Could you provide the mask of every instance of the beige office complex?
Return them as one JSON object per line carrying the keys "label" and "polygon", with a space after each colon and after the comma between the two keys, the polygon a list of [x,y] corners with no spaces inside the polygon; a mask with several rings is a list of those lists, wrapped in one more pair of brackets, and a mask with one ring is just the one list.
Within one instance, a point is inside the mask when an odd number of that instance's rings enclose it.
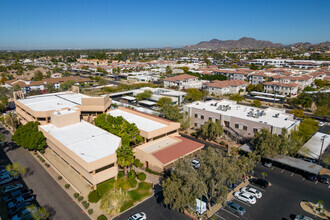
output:
{"label": "beige office complex", "polygon": [[22,93],[14,93],[14,100],[19,121],[23,124],[32,121],[36,121],[40,122],[39,130],[45,135],[48,147],[86,180],[89,184],[95,188],[97,184],[109,179],[116,177],[118,171],[116,151],[121,145],[121,138],[93,125],[94,119],[98,114],[107,113],[115,117],[121,116],[130,123],[134,123],[140,131],[140,135],[144,138],[144,143],[134,148],[136,158],[140,159],[144,166],[154,170],[160,172],[169,167],[178,159],[195,153],[201,150],[204,145],[182,137],[178,133],[181,124],[131,109],[121,107],[114,109],[110,109],[111,105],[111,100],[108,95],[101,97],[94,97],[72,92],[63,92],[61,93],[56,93],[33,96],[25,98]]}

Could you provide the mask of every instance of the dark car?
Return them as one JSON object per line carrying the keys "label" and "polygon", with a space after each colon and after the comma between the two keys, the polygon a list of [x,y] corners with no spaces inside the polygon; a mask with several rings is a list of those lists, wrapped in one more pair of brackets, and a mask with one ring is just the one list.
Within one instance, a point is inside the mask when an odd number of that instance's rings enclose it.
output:
{"label": "dark car", "polygon": [[318,180],[317,176],[312,174],[308,174],[307,176],[306,174],[306,179],[313,182],[317,182]]}
{"label": "dark car", "polygon": [[246,211],[243,207],[238,204],[231,202],[227,202],[226,205],[227,208],[236,214],[240,215],[240,216],[244,215],[244,214]]}
{"label": "dark car", "polygon": [[255,179],[250,179],[250,183],[255,184],[253,185],[257,185],[263,188],[267,188],[269,186],[269,182],[266,180],[259,178],[253,178]]}
{"label": "dark car", "polygon": [[20,203],[13,207],[9,209],[8,208],[8,213],[9,217],[11,217],[15,215],[21,211],[25,209],[32,204],[36,203],[32,201],[32,202],[30,201],[28,202],[26,202]]}
{"label": "dark car", "polygon": [[34,192],[30,189],[25,189],[27,190],[19,190],[15,191],[4,197],[3,196],[3,200],[5,203],[19,196],[23,196],[28,194],[32,194]]}
{"label": "dark car", "polygon": [[321,182],[322,183],[329,184],[329,176],[327,175],[320,175],[318,179],[320,183]]}

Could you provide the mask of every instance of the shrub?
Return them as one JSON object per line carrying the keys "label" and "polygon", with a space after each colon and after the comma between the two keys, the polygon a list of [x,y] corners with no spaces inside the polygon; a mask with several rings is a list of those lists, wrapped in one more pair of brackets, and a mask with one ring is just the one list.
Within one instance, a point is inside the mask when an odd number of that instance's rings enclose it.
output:
{"label": "shrub", "polygon": [[130,170],[132,171],[128,172],[128,177],[131,178],[135,178],[136,177],[136,173],[135,170]]}
{"label": "shrub", "polygon": [[45,162],[45,160],[39,155],[37,155],[37,156],[41,162]]}
{"label": "shrub", "polygon": [[119,172],[118,173],[117,177],[118,179],[124,176],[124,172],[123,171],[121,171]]}
{"label": "shrub", "polygon": [[42,154],[46,153],[45,152],[45,149],[43,147],[39,152]]}
{"label": "shrub", "polygon": [[82,203],[85,209],[88,209],[90,204],[86,201],[83,201]]}
{"label": "shrub", "polygon": [[107,220],[107,217],[103,215],[101,215],[97,217],[97,220]]}
{"label": "shrub", "polygon": [[88,212],[90,215],[93,214],[93,209],[89,209]]}
{"label": "shrub", "polygon": [[74,198],[78,198],[79,197],[79,193],[75,193],[73,194]]}
{"label": "shrub", "polygon": [[45,166],[48,168],[51,166],[47,163],[45,163]]}
{"label": "shrub", "polygon": [[108,191],[114,187],[115,179],[113,178],[111,179],[110,179],[97,185],[97,189],[96,190],[100,196],[101,197]]}
{"label": "shrub", "polygon": [[143,163],[141,163],[139,159],[135,159],[134,162],[134,166],[141,168],[143,167]]}
{"label": "shrub", "polygon": [[135,188],[137,184],[137,180],[134,178],[129,178],[128,182],[129,180],[129,184],[131,188]]}
{"label": "shrub", "polygon": [[78,201],[82,201],[84,197],[83,196],[79,196],[78,199]]}
{"label": "shrub", "polygon": [[95,190],[93,191],[91,191],[88,196],[88,201],[92,203],[97,203],[99,201],[100,197],[99,193]]}
{"label": "shrub", "polygon": [[121,206],[120,211],[121,212],[122,212],[128,209],[134,205],[134,202],[131,200],[130,200],[126,202]]}
{"label": "shrub", "polygon": [[58,180],[62,180],[62,176],[58,176]]}
{"label": "shrub", "polygon": [[65,184],[65,188],[67,189],[70,188],[70,184]]}
{"label": "shrub", "polygon": [[145,170],[150,173],[153,174],[157,175],[161,175],[161,173],[154,171],[147,167]]}
{"label": "shrub", "polygon": [[146,174],[142,172],[140,174],[139,172],[137,177],[140,181],[144,181],[146,178]]}

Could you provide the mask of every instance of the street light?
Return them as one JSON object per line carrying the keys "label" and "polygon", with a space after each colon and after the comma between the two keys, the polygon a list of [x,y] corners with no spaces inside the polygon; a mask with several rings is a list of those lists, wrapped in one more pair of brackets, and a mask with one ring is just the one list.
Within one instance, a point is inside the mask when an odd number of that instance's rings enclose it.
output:
{"label": "street light", "polygon": [[319,156],[318,160],[319,158],[319,163],[320,165],[320,161],[323,149],[324,141],[327,137],[327,135],[323,135],[321,139],[322,143],[320,152]]}

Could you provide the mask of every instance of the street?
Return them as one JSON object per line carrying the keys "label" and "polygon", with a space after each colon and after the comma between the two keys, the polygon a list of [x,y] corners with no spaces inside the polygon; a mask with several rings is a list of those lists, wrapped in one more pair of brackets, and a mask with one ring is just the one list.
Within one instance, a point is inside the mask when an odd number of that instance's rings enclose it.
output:
{"label": "street", "polygon": [[5,166],[6,164],[11,163],[17,162],[22,166],[27,168],[27,172],[22,178],[25,184],[28,188],[32,189],[37,196],[37,200],[40,205],[46,207],[50,212],[50,219],[66,220],[67,219],[90,219],[86,214],[83,214],[82,210],[67,194],[58,184],[45,170],[26,149],[19,147],[14,143],[8,143],[11,138],[11,134],[0,124],[0,131],[6,135],[6,142],[3,148],[2,147],[0,152],[1,160],[1,166]]}

